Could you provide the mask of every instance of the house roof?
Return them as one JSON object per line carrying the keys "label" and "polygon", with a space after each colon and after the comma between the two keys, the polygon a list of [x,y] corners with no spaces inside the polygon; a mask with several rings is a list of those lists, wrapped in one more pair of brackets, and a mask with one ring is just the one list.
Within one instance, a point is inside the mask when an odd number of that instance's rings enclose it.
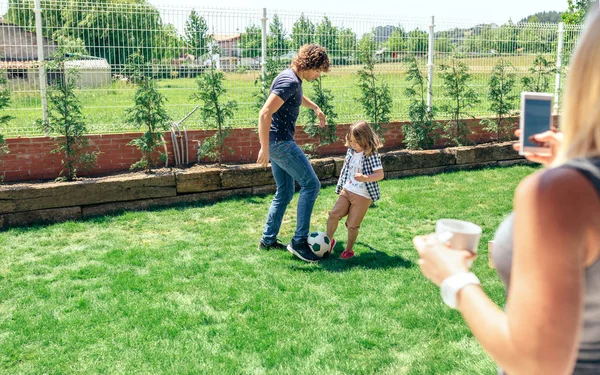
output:
{"label": "house roof", "polygon": [[[0,60],[27,61],[38,59],[37,40],[36,33],[28,30],[20,26],[8,23],[0,16]],[[48,56],[57,49],[56,43],[43,36],[44,55]]]}
{"label": "house roof", "polygon": [[217,42],[222,42],[240,40],[241,38],[241,34],[239,33],[235,33],[233,34],[213,34],[213,39]]}

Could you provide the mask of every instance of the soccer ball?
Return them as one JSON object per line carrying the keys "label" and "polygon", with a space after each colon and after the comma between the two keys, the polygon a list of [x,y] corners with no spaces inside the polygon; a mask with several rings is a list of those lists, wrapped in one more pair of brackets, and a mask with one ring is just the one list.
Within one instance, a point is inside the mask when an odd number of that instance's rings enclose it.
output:
{"label": "soccer ball", "polygon": [[325,232],[313,232],[309,234],[307,241],[310,248],[314,254],[321,258],[330,250],[331,243],[330,239]]}

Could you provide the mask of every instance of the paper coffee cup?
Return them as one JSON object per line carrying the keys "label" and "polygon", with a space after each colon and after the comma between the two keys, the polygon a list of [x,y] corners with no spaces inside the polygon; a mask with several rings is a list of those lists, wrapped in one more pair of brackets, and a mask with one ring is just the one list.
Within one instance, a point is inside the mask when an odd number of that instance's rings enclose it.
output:
{"label": "paper coffee cup", "polygon": [[450,248],[461,250],[467,250],[473,253],[477,253],[478,246],[482,231],[481,227],[473,223],[454,219],[441,219],[436,222],[436,236],[440,242],[449,244]]}

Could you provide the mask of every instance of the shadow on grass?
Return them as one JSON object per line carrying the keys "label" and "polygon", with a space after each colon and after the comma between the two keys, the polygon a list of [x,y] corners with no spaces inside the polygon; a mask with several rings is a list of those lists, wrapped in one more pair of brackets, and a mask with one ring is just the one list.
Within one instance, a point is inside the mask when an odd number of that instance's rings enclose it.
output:
{"label": "shadow on grass", "polygon": [[[366,247],[371,251],[367,252],[358,250],[353,258],[345,260],[339,258],[341,251],[334,251],[330,257],[322,259],[318,264],[318,267],[304,267],[307,263],[302,263],[291,267],[297,270],[307,272],[319,272],[323,271],[332,272],[343,272],[353,268],[370,269],[412,268],[416,265],[411,261],[400,256],[392,256],[387,253],[362,242],[355,243]],[[343,248],[342,246],[336,246],[337,250]]]}

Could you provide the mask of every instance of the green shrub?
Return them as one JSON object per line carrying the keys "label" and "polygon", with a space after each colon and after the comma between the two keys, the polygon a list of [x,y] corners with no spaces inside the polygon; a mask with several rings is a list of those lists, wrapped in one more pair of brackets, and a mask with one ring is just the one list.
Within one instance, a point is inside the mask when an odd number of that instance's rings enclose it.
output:
{"label": "green shrub", "polygon": [[[5,86],[7,82],[6,78],[4,77],[4,73],[0,73],[0,110],[4,110],[6,108],[10,105],[10,99],[11,93],[9,88]],[[0,162],[3,156],[9,153],[9,149],[3,136],[0,133]],[[2,114],[0,117],[0,125],[5,125],[14,118],[11,116]],[[2,181],[4,176],[0,176],[0,181]]]}
{"label": "green shrub", "polygon": [[58,141],[57,147],[50,152],[63,154],[62,164],[63,168],[56,180],[71,181],[77,178],[78,171],[82,170],[86,171],[95,165],[99,152],[87,152],[86,150],[89,146],[89,140],[85,135],[87,131],[87,126],[81,110],[80,102],[75,94],[76,85],[79,73],[76,69],[64,69],[65,60],[64,54],[57,53],[47,65],[48,71],[61,72],[49,87],[48,96],[48,121],[38,121],[38,125],[42,127]]}
{"label": "green shrub", "polygon": [[555,63],[553,60],[546,59],[542,54],[538,54],[535,58],[529,70],[529,75],[522,78],[522,83],[524,87],[525,91],[534,92],[550,92],[550,87],[552,78],[557,71]]}
{"label": "green shrub", "polygon": [[449,102],[440,106],[440,109],[450,115],[450,120],[445,123],[444,128],[447,137],[455,144],[459,146],[470,143],[467,137],[472,131],[464,120],[467,117],[475,118],[467,112],[473,108],[476,104],[480,102],[476,92],[469,86],[472,76],[469,72],[468,66],[461,60],[459,56],[454,55],[451,60],[451,65],[444,64],[440,66],[440,76],[442,80],[446,96],[449,97]]}
{"label": "green shrub", "polygon": [[227,123],[227,119],[232,119],[237,106],[236,102],[232,100],[223,102],[223,96],[227,94],[224,86],[225,76],[223,72],[217,70],[213,63],[210,69],[196,79],[198,91],[192,95],[192,99],[201,101],[202,105],[200,109],[202,118],[206,123],[207,128],[216,130],[214,135],[205,139],[199,147],[199,158],[207,157],[216,161],[218,165],[221,165],[225,150],[233,154],[233,149],[224,146],[225,140],[232,126]]}
{"label": "green shrub", "polygon": [[412,56],[408,61],[409,65],[407,73],[407,83],[408,87],[405,92],[410,101],[408,109],[408,113],[411,123],[403,125],[404,139],[404,143],[408,149],[429,149],[433,147],[438,137],[436,131],[439,127],[438,123],[434,121],[436,109],[433,105],[429,110],[427,104],[427,99],[428,89],[427,80],[420,71],[416,57]]}
{"label": "green shrub", "polygon": [[358,99],[363,107],[363,111],[368,121],[373,129],[381,138],[383,143],[383,125],[389,123],[391,118],[390,115],[393,102],[389,87],[380,76],[375,73],[375,53],[377,44],[372,33],[364,35],[359,42],[359,58],[364,67],[357,72],[358,78],[358,86],[361,93]]}
{"label": "green shrub", "polygon": [[152,168],[157,165],[159,160],[164,162],[168,156],[160,152],[157,153],[157,148],[164,144],[163,132],[169,130],[171,118],[166,112],[165,107],[166,98],[158,91],[154,82],[151,78],[136,78],[138,86],[135,93],[135,105],[126,111],[126,120],[127,122],[145,130],[141,137],[132,140],[128,145],[136,147],[142,152],[142,158],[130,167],[131,170],[142,169],[147,173],[152,173]]}
{"label": "green shrub", "polygon": [[307,111],[307,122],[304,127],[304,131],[311,136],[319,139],[319,143],[313,148],[306,148],[305,151],[314,152],[321,146],[325,146],[335,142],[338,138],[336,134],[337,122],[337,117],[338,117],[333,104],[334,98],[331,92],[331,90],[323,88],[323,81],[324,77],[321,77],[312,82],[313,95],[311,97],[313,102],[318,105],[321,110],[325,115],[327,120],[325,127],[320,127],[318,118],[315,112],[311,110]]}
{"label": "green shrub", "polygon": [[488,97],[490,104],[489,109],[494,112],[495,118],[484,119],[480,122],[483,126],[485,130],[496,134],[496,140],[511,139],[511,131],[513,127],[513,120],[506,117],[513,115],[516,109],[515,107],[519,96],[515,91],[516,83],[516,76],[513,72],[512,64],[501,58],[493,69],[489,80]]}

